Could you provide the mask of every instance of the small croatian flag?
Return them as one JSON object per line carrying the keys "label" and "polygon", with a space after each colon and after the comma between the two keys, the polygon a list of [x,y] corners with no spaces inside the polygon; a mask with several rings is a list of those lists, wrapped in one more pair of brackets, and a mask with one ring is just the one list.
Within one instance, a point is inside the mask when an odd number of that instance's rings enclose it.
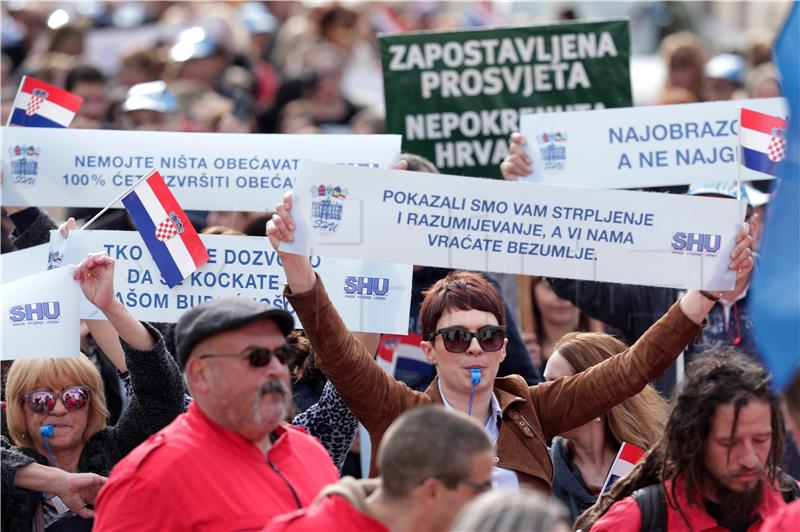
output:
{"label": "small croatian flag", "polygon": [[7,124],[28,127],[67,128],[84,100],[70,92],[28,76],[24,76],[14,101],[13,111]]}
{"label": "small croatian flag", "polygon": [[135,185],[129,193],[121,199],[134,222],[168,286],[172,288],[208,261],[208,252],[190,221],[157,171],[153,171]]}
{"label": "small croatian flag", "polygon": [[788,124],[786,120],[780,118],[743,108],[741,112],[741,135],[740,139],[743,165],[753,170],[771,175],[776,177],[780,166],[780,162],[784,160],[787,146],[787,132]]}
{"label": "small croatian flag", "polygon": [[645,451],[629,443],[623,442],[617,456],[612,464],[611,468],[602,488],[601,493],[603,493],[618,479],[628,474],[636,464],[644,455]]}
{"label": "small croatian flag", "polygon": [[426,375],[433,372],[435,368],[427,360],[420,346],[422,339],[421,335],[414,333],[406,335],[399,335],[385,334],[381,335],[376,361],[379,366],[391,376],[401,376],[407,372]]}

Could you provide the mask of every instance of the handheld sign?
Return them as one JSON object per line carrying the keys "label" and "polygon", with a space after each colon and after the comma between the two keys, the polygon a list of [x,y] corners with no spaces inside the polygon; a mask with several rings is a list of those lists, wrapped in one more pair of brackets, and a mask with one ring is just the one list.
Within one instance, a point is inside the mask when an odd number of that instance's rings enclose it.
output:
{"label": "handheld sign", "polygon": [[26,358],[74,358],[80,355],[80,333],[79,304],[81,295],[79,284],[72,277],[75,270],[74,266],[37,273],[2,285],[0,296],[2,303],[2,351],[0,357],[4,360]]}
{"label": "handheld sign", "polygon": [[[78,262],[91,252],[105,252],[116,261],[114,284],[117,298],[137,319],[149,321],[176,322],[185,311],[209,299],[230,296],[248,297],[293,312],[281,293],[286,280],[280,259],[264,237],[217,235],[199,235],[208,253],[208,261],[172,288],[168,287],[139,233],[134,231],[72,231],[66,240],[55,229],[51,234],[50,262],[67,264]],[[312,257],[312,264],[326,281],[329,293],[347,326],[351,331],[407,334],[412,282],[412,269],[410,265]],[[97,308],[82,298],[80,313],[82,319],[105,319]]]}
{"label": "handheld sign", "polygon": [[743,206],[736,200],[612,190],[561,187],[452,176],[403,171],[345,168],[306,161],[301,166],[294,195],[292,215],[296,223],[295,242],[281,244],[281,249],[291,253],[411,263],[421,265],[681,288],[732,289],[736,273],[728,269],[730,254],[744,215]]}
{"label": "handheld sign", "polygon": [[[701,103],[528,115],[522,117],[520,130],[527,140],[526,149],[533,160],[533,173],[522,180],[546,184],[600,188],[639,188],[738,180],[739,115],[742,108],[754,109],[768,114],[785,116],[785,104],[782,98]],[[743,167],[741,178],[745,180],[769,179],[763,174]]]}
{"label": "handheld sign", "polygon": [[159,168],[166,184],[185,210],[263,211],[272,209],[294,185],[297,163],[306,157],[335,164],[388,168],[396,161],[400,153],[401,137],[395,135],[279,135],[59,129],[4,128],[2,132],[2,195],[4,204],[24,206],[105,207],[110,200],[132,186],[154,168]]}
{"label": "handheld sign", "polygon": [[628,25],[625,19],[593,22],[576,22],[548,25],[428,32],[410,32],[379,37],[383,68],[387,131],[403,134],[404,150],[429,158],[443,173],[500,178],[498,167],[507,154],[509,134],[519,130],[520,114],[632,106],[629,64],[630,59]]}

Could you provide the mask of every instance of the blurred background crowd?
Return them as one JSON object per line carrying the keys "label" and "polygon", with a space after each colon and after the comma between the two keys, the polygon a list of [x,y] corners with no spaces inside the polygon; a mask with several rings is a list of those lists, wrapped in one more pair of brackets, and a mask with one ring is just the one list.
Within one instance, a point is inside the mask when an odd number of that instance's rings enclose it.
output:
{"label": "blurred background crowd", "polygon": [[530,23],[545,24],[560,20],[629,17],[632,45],[631,77],[635,104],[642,105],[777,95],[776,73],[770,62],[771,43],[789,4],[785,2],[441,2],[197,2],[165,1],[139,2],[32,2],[6,1],[2,3],[2,112],[4,121],[22,75],[27,74],[63,87],[85,99],[71,127],[158,130],[278,133],[382,133],[383,90],[377,35],[384,33]]}

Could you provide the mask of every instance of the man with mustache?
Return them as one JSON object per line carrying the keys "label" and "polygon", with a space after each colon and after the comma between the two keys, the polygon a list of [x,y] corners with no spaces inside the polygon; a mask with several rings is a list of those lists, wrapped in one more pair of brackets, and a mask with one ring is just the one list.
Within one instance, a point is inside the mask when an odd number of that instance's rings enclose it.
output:
{"label": "man with mustache", "polygon": [[115,467],[97,502],[96,531],[119,530],[260,529],[274,516],[308,506],[324,486],[338,480],[338,472],[328,454],[316,439],[284,422],[291,399],[287,362],[292,354],[285,338],[294,328],[293,317],[287,311],[239,297],[210,300],[186,312],[177,324],[175,332],[178,358],[183,368],[186,382],[194,400],[187,412],[135,449]]}
{"label": "man with mustache", "polygon": [[777,396],[770,391],[770,376],[763,368],[742,354],[730,349],[714,350],[689,365],[686,378],[678,393],[663,437],[627,476],[617,481],[599,502],[577,519],[575,529],[599,531],[638,530],[714,530],[755,531],[761,528],[766,518],[783,508],[799,495],[796,482],[778,468],[783,455],[785,429]]}

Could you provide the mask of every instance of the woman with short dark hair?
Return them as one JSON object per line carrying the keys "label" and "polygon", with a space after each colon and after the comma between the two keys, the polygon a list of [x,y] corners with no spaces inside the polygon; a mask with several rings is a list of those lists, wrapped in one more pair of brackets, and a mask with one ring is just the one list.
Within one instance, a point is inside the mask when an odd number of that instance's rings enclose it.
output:
{"label": "woman with short dark hair", "polygon": [[[402,412],[417,405],[436,403],[470,414],[485,426],[497,448],[493,478],[496,485],[516,490],[523,486],[550,492],[553,470],[546,443],[549,439],[593,419],[638,392],[667,369],[691,339],[697,335],[713,301],[697,291],[690,291],[629,349],[580,374],[529,387],[520,376],[497,378],[498,368],[504,357],[507,343],[502,301],[495,288],[479,275],[458,271],[435,283],[425,295],[420,316],[423,327],[423,339],[420,346],[429,362],[436,366],[437,377],[425,392],[416,392],[384,373],[361,343],[346,329],[306,256],[281,253],[278,244],[294,240],[294,223],[291,216],[292,196],[287,194],[268,224],[267,233],[281,257],[289,285],[285,294],[294,308],[317,355],[317,362],[354,414],[364,424],[376,449],[390,423]],[[749,248],[751,239],[744,231],[738,235],[731,268],[744,273],[753,268]]]}

